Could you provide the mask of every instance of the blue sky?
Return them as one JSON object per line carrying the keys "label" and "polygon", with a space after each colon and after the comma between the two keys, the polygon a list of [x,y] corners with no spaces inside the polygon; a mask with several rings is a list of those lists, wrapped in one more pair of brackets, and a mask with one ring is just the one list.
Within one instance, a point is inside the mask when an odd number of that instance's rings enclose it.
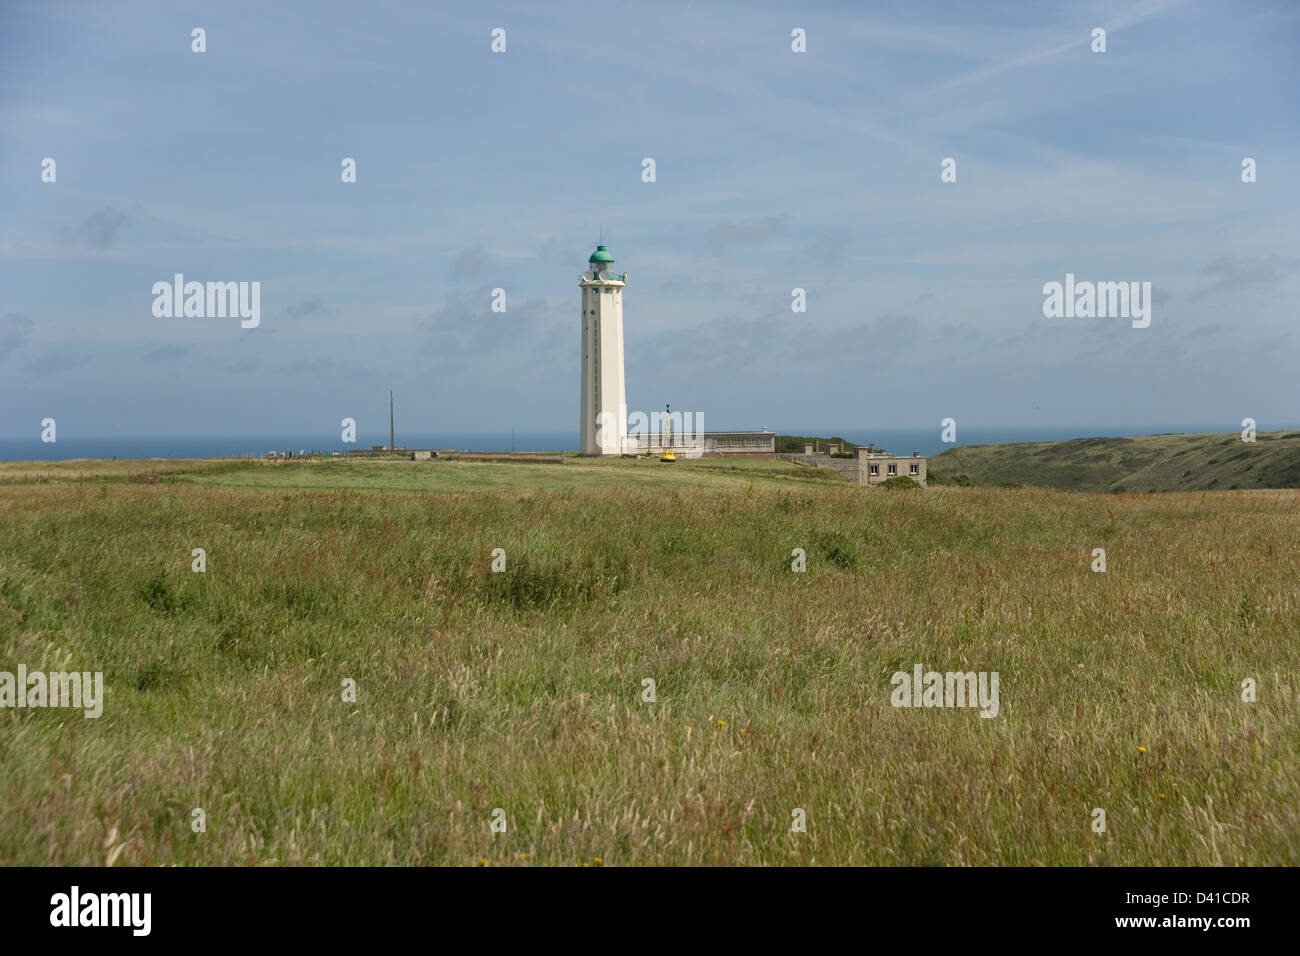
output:
{"label": "blue sky", "polygon": [[[935,426],[950,415],[966,426],[1223,422],[1225,432],[1249,415],[1263,428],[1298,422],[1300,5],[1291,2],[737,3],[554,4],[7,2],[0,6],[0,437],[31,437],[52,416],[64,436],[334,433],[346,415],[368,435],[386,431],[389,387],[411,432],[575,431],[578,405],[579,276],[601,230],[629,282],[624,306],[630,408],[699,410],[710,428]],[[1096,281],[1151,281],[1155,303],[1149,329],[1118,319],[1044,319],[1042,286],[1069,273]],[[190,281],[261,281],[261,326],[244,330],[237,319],[155,318],[151,286],[180,272]],[[357,159],[357,183],[340,182],[342,158]],[[957,183],[939,182],[944,157],[957,159]],[[1258,182],[1241,183],[1241,160],[1256,158]],[[1107,29],[1107,52],[1090,51],[1092,28]],[[792,288],[807,289],[807,312],[790,311]],[[191,53],[192,28],[206,29],[207,53]],[[41,182],[42,158],[57,160],[57,182]],[[791,52],[793,28],[807,30],[807,53]],[[506,29],[506,53],[491,53],[491,30]],[[506,289],[507,312],[490,311],[494,287]],[[642,182],[642,158],[655,158],[656,182]]]}

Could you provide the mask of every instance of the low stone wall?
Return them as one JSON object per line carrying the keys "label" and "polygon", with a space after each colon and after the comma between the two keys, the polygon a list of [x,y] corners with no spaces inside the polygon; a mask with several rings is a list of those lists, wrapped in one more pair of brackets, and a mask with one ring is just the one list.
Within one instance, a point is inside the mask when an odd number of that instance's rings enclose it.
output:
{"label": "low stone wall", "polygon": [[520,453],[481,453],[463,452],[439,454],[438,460],[457,461],[470,461],[527,464],[564,464],[564,458],[561,453],[550,454]]}
{"label": "low stone wall", "polygon": [[824,454],[805,455],[799,454],[783,454],[777,457],[815,467],[827,467],[835,469],[848,480],[859,484],[860,467],[857,458],[839,458]]}

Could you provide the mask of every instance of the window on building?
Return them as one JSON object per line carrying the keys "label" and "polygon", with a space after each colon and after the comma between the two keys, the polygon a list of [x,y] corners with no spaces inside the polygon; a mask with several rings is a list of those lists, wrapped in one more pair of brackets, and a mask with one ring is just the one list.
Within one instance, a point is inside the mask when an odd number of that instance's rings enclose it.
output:
{"label": "window on building", "polygon": [[897,466],[894,464],[890,464],[888,467],[888,475],[897,475]]}
{"label": "window on building", "polygon": [[871,476],[872,475],[879,475],[879,465],[873,464],[869,466]]}
{"label": "window on building", "polygon": [[913,475],[919,475],[919,464],[914,463],[910,465],[910,473]]}

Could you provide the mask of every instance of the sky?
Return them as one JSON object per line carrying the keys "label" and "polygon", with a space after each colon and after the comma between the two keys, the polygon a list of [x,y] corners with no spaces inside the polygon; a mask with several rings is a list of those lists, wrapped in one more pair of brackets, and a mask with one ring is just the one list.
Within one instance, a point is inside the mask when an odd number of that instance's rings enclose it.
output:
{"label": "sky", "polygon": [[[65,436],[331,434],[350,416],[365,435],[386,435],[389,388],[409,432],[572,431],[578,443],[580,274],[601,235],[629,280],[623,306],[629,410],[694,410],[710,429],[858,429],[933,426],[1127,425],[1255,420],[1261,430],[1300,422],[1300,216],[1300,3],[1131,0],[1108,2],[649,3],[52,2],[0,1],[0,438],[33,437],[50,416]],[[1151,282],[1151,325],[1137,329],[1125,318],[1045,318],[1044,284],[1076,280]],[[238,318],[155,316],[153,285],[179,272],[189,281],[260,282],[260,325],[243,329]],[[356,160],[356,182],[342,182],[343,159]],[[943,159],[955,159],[956,182],[941,181]],[[1256,182],[1241,181],[1245,157],[1256,160]],[[1106,52],[1093,52],[1093,29],[1106,30]],[[793,289],[804,289],[807,311],[792,311]],[[205,30],[205,53],[192,51],[194,28]],[[493,289],[505,290],[505,312],[492,311]],[[45,158],[55,159],[55,182],[42,181]]]}

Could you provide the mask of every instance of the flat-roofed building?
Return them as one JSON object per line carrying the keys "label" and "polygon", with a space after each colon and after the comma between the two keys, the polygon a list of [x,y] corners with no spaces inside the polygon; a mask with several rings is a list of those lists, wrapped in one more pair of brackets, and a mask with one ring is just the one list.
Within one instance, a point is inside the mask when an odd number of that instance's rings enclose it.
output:
{"label": "flat-roofed building", "polygon": [[914,451],[911,457],[896,456],[870,446],[857,449],[858,483],[864,485],[880,484],[891,478],[901,476],[909,477],[922,485],[926,485],[926,470],[927,460]]}
{"label": "flat-roofed building", "polygon": [[[892,478],[901,476],[910,478],[924,487],[927,483],[927,460],[914,451],[911,456],[897,456],[872,446],[858,447],[854,456],[839,452],[817,453],[811,451],[812,446],[805,445],[805,454],[787,454],[780,457],[816,467],[828,467],[837,471],[848,480],[864,486],[880,485]],[[840,448],[837,444],[830,448]]]}
{"label": "flat-roofed building", "polygon": [[[688,458],[695,457],[776,457],[776,434],[767,430],[757,431],[702,432],[673,435],[667,440],[675,455]],[[666,439],[662,433],[631,433],[626,436],[627,453],[641,455],[645,454],[658,455],[665,449]]]}

